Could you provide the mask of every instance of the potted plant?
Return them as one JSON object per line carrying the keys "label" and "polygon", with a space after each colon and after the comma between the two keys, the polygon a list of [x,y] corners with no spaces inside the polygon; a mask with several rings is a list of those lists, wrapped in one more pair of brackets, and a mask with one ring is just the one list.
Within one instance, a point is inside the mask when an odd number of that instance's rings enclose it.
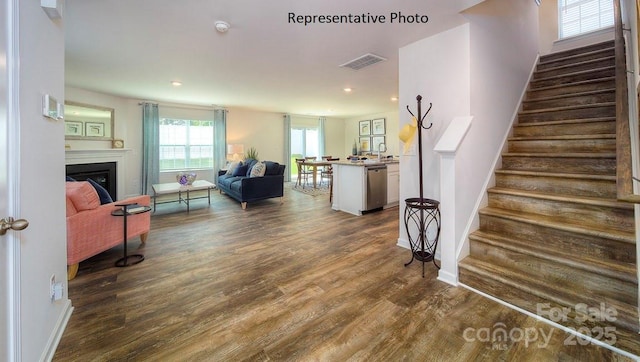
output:
{"label": "potted plant", "polygon": [[245,158],[246,159],[252,159],[259,160],[258,158],[258,154],[257,150],[253,147],[251,147],[246,151]]}

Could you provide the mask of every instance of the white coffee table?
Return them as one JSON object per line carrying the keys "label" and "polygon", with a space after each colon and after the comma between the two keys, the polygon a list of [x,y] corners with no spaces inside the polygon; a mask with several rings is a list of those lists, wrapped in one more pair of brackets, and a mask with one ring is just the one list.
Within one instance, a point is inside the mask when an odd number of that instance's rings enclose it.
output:
{"label": "white coffee table", "polygon": [[[156,205],[166,203],[177,202],[179,203],[184,202],[187,206],[187,212],[190,212],[189,206],[190,200],[205,198],[204,196],[191,198],[190,193],[192,191],[198,191],[207,190],[207,197],[210,206],[210,196],[211,190],[215,188],[217,185],[205,180],[195,180],[192,185],[182,185],[177,182],[156,184],[152,184],[154,203],[154,213],[156,210]],[[168,195],[170,194],[177,194],[178,196],[177,200],[173,200],[161,202],[157,202],[157,197],[161,195]],[[183,198],[183,193],[186,194],[186,198]]]}

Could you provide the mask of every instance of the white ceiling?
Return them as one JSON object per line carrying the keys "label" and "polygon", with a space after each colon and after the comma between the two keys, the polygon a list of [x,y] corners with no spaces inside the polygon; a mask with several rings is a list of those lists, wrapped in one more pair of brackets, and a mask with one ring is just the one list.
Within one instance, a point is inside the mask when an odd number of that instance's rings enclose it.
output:
{"label": "white ceiling", "polygon": [[[398,95],[398,48],[458,25],[464,21],[458,13],[480,0],[215,0],[66,0],[64,19],[66,43],[66,85],[136,99],[210,106],[241,107],[265,111],[338,117],[351,117],[395,110],[398,105],[389,99]],[[385,15],[387,23],[382,24],[288,24],[288,13],[299,15]],[[356,71],[338,66],[367,53],[373,53],[389,60]],[[390,23],[391,13],[428,15],[429,20],[426,24]],[[216,33],[214,24],[219,19],[232,24],[225,34]],[[175,79],[184,84],[176,88],[169,83]],[[343,91],[346,86],[354,89],[349,95]]]}

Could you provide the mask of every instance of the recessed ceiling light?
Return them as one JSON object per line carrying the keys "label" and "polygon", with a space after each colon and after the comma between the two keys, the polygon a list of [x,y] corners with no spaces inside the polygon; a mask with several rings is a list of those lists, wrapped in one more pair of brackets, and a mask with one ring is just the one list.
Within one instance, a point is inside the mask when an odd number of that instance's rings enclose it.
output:
{"label": "recessed ceiling light", "polygon": [[353,89],[348,87],[347,87],[343,89],[345,91],[343,92],[349,93],[353,91]]}
{"label": "recessed ceiling light", "polygon": [[398,98],[396,97],[391,97],[390,100],[394,102],[398,101]]}
{"label": "recessed ceiling light", "polygon": [[171,81],[171,83],[172,85],[178,87],[176,86],[181,86],[182,84],[182,82],[178,81]]}

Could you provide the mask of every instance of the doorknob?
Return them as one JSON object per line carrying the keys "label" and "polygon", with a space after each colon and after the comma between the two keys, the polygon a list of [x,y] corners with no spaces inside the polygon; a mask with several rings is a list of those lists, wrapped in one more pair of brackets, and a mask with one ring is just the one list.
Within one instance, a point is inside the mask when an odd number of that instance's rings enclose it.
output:
{"label": "doorknob", "polygon": [[0,222],[0,235],[5,235],[7,230],[11,229],[14,230],[22,230],[26,228],[29,224],[27,220],[21,219],[15,220],[11,217],[6,217],[8,218],[1,219]]}

